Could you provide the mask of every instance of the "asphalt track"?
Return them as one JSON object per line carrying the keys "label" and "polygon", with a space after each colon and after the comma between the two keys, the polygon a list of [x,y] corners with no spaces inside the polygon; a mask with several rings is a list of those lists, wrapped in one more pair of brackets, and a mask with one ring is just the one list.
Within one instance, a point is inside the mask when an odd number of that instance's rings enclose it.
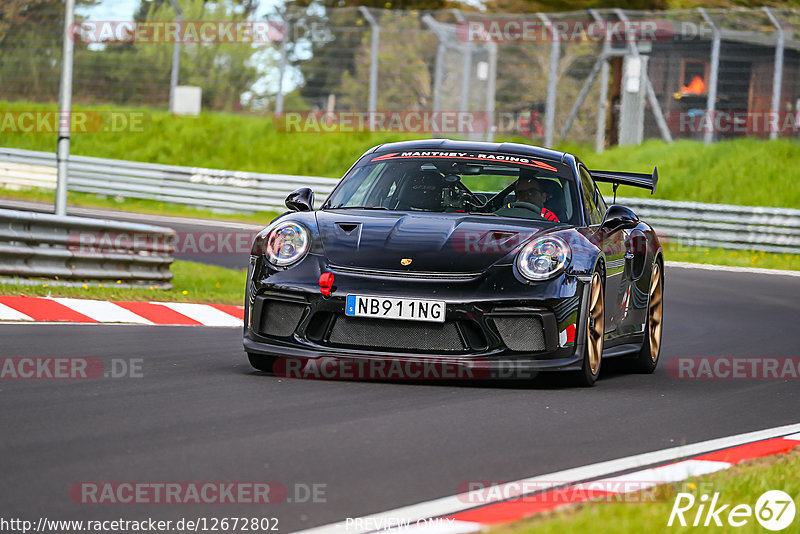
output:
{"label": "asphalt track", "polygon": [[[589,389],[560,388],[546,381],[479,383],[431,382],[425,383],[286,380],[251,370],[242,353],[240,330],[194,327],[49,325],[0,325],[1,356],[90,356],[109,362],[113,358],[142,358],[142,378],[79,380],[0,380],[0,471],[3,475],[0,496],[3,517],[66,519],[178,519],[182,517],[279,517],[279,531],[287,532],[454,494],[464,482],[510,480],[697,441],[798,422],[800,391],[797,380],[680,380],[669,377],[665,363],[681,356],[797,357],[800,278],[743,273],[702,271],[668,267],[666,277],[665,320],[662,362],[654,375],[623,375],[607,364],[596,387]],[[324,502],[296,502],[268,505],[90,505],[73,503],[67,494],[71,484],[83,481],[273,481],[285,484],[324,484]]]}

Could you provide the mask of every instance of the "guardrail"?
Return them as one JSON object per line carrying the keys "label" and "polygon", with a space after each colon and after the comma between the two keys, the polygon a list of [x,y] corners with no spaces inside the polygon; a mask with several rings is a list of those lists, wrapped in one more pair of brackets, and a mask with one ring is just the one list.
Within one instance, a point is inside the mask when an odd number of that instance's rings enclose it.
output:
{"label": "guardrail", "polygon": [[[316,192],[318,206],[335,186],[339,179],[329,178],[255,173],[149,164],[119,160],[71,156],[69,168],[69,190],[116,196],[151,199],[203,207],[236,211],[283,210],[285,196],[298,187],[311,187]],[[619,198],[618,202],[628,205],[670,240],[694,246],[706,246],[790,253],[800,253],[800,210],[669,201],[637,198]],[[55,188],[55,154],[0,147],[0,186]]]}
{"label": "guardrail", "polygon": [[75,281],[112,281],[115,286],[154,286],[164,289],[172,288],[170,267],[176,234],[170,228],[81,217],[62,216],[4,209],[0,209],[0,278],[9,279],[37,277],[55,278],[68,285]]}
{"label": "guardrail", "polygon": [[[318,205],[331,191],[339,179],[278,174],[269,174],[164,165],[70,155],[68,182],[70,191],[155,200],[199,207],[232,211],[250,211],[285,210],[284,200],[289,193],[300,187],[312,187],[318,197]],[[56,188],[56,157],[54,153],[5,148],[0,148],[0,186]]]}
{"label": "guardrail", "polygon": [[652,224],[655,229],[669,240],[692,246],[703,246],[800,254],[800,210],[790,209],[670,201],[636,198],[618,198],[617,202],[630,207],[643,219]]}

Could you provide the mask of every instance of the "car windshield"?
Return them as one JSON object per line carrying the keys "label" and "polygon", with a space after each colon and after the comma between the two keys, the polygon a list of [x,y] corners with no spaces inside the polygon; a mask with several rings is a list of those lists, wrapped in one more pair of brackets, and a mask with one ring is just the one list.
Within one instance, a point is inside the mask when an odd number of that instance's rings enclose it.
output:
{"label": "car windshield", "polygon": [[399,153],[377,156],[352,170],[325,203],[325,209],[370,209],[424,212],[464,213],[549,221],[578,225],[578,214],[576,189],[571,169],[566,164],[533,160],[529,157],[485,154],[472,154],[463,156],[417,156]]}

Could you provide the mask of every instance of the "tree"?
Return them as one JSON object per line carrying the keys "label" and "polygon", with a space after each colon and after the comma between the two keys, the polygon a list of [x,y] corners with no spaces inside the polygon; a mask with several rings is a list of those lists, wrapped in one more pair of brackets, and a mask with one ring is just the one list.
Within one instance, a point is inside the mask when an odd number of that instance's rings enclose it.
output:
{"label": "tree", "polygon": [[[11,99],[44,100],[53,100],[57,98],[64,27],[64,8],[62,0],[4,0],[0,6],[0,98]],[[96,0],[77,0],[77,6],[90,6],[96,4]],[[80,51],[82,46],[75,42],[76,51]]]}
{"label": "tree", "polygon": [[[169,99],[173,46],[172,42],[110,42],[98,49],[93,49],[76,56],[76,73],[84,73],[75,79],[75,98],[93,102],[98,100],[124,104],[147,104],[164,105]],[[236,110],[241,109],[241,97],[261,76],[261,69],[250,61],[254,53],[265,46],[244,42],[226,42],[185,42],[181,44],[181,57],[179,77],[180,84],[200,86],[203,90],[203,109]],[[255,8],[253,0],[226,0],[214,2],[180,0],[184,21],[242,21],[247,19]],[[168,0],[156,0],[152,3],[143,1],[133,18],[139,22],[175,21],[175,12]]]}
{"label": "tree", "polygon": [[[428,31],[422,31],[416,18],[408,15],[384,13],[381,19],[379,58],[378,97],[377,108],[381,110],[419,110],[430,109],[432,97],[432,79],[428,67],[433,61],[437,44],[437,38]],[[341,88],[341,107],[356,110],[366,110],[368,99],[370,64],[370,34],[365,34],[355,59],[355,72],[343,72]]]}
{"label": "tree", "polygon": [[[303,32],[293,32],[289,45],[289,62],[300,72],[303,82],[299,93],[315,108],[326,108],[328,95],[341,93],[343,80],[357,76],[357,55],[361,53],[363,42],[370,29],[368,22],[359,11],[358,7],[400,10],[415,12],[465,6],[458,1],[448,0],[288,0],[275,11],[276,15],[288,20],[292,28],[313,29],[315,34],[310,37]],[[324,34],[328,38],[318,38]]]}

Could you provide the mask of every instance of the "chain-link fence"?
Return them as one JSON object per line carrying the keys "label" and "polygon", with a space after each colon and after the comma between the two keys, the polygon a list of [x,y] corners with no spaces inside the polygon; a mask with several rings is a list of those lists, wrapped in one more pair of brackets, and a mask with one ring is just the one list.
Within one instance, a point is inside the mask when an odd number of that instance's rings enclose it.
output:
{"label": "chain-link fence", "polygon": [[[453,10],[422,12],[359,8],[267,10],[255,1],[178,2],[182,24],[170,0],[142,1],[133,14],[120,7],[131,3],[104,0],[92,6],[79,3],[75,37],[73,100],[81,104],[168,107],[175,40],[181,43],[176,83],[202,89],[202,109],[256,113],[365,113],[367,128],[405,128],[407,123],[375,125],[375,114],[460,112],[485,116],[480,128],[452,131],[435,127],[423,132],[485,139],[518,136],[546,146],[564,140],[603,146],[637,143],[645,138],[719,140],[737,136],[796,137],[800,131],[800,11],[772,9],[699,9],[657,12],[606,9],[554,14],[493,14]],[[64,6],[57,0],[10,0],[0,8],[0,100],[57,101]]]}

